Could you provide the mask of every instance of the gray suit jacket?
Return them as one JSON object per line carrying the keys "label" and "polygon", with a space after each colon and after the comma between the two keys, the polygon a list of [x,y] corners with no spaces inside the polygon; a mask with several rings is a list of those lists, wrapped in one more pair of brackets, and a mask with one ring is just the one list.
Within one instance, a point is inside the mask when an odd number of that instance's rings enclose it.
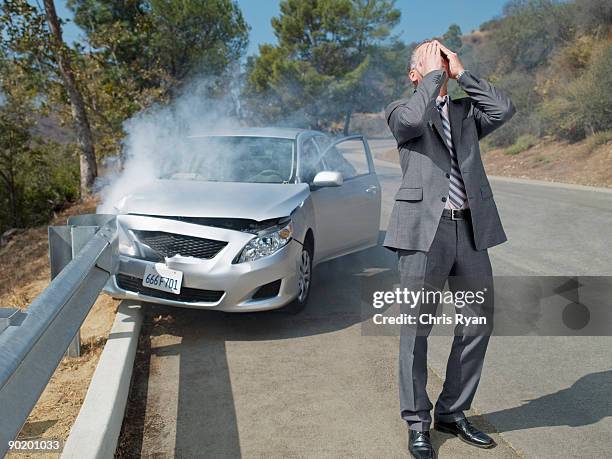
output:
{"label": "gray suit jacket", "polygon": [[[386,109],[386,118],[391,131],[397,141],[403,178],[402,183],[396,194],[384,244],[386,248],[428,251],[435,235],[449,189],[450,155],[442,139],[443,129],[440,115],[435,105],[435,100],[445,79],[445,71],[441,69],[429,72],[419,84],[411,97],[392,102]],[[509,98],[483,79],[465,71],[457,81],[469,97],[450,101],[449,108],[451,130],[459,165],[466,189],[473,227],[475,244],[478,251],[501,243],[507,240],[482,162],[479,147],[479,140],[503,124],[513,116],[515,109]]]}

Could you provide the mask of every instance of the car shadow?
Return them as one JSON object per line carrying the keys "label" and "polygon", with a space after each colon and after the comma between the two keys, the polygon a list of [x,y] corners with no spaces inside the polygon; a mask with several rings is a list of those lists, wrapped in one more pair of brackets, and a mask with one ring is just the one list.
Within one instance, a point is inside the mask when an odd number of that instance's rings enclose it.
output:
{"label": "car shadow", "polygon": [[[250,341],[277,341],[279,346],[288,339],[329,333],[359,324],[364,319],[361,301],[364,277],[370,281],[379,277],[384,284],[395,277],[397,256],[380,245],[373,248],[318,265],[314,271],[312,288],[307,309],[295,315],[280,311],[236,314],[169,307],[150,304],[145,304],[145,315],[127,412],[120,440],[118,457],[128,457],[141,454],[145,436],[155,435],[154,422],[147,415],[149,378],[152,371],[151,362],[154,357],[179,356],[178,404],[176,412],[176,439],[170,443],[175,450],[166,452],[179,457],[195,457],[204,450],[209,457],[241,457],[234,396],[227,354],[228,343]],[[173,344],[156,344],[160,337]],[[381,242],[384,238],[384,231],[378,236]]]}

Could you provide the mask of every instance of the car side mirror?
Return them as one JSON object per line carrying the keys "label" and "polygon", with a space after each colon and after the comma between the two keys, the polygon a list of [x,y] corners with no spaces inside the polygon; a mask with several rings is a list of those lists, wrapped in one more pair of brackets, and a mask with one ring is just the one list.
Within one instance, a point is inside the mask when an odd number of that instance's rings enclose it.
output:
{"label": "car side mirror", "polygon": [[332,171],[321,171],[316,174],[313,180],[312,184],[316,187],[337,187],[343,185],[343,177],[340,172]]}

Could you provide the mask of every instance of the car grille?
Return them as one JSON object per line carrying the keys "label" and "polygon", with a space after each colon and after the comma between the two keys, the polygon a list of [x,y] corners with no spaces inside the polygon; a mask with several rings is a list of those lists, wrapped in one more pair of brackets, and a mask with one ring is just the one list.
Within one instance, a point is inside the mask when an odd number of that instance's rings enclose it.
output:
{"label": "car grille", "polygon": [[152,231],[132,230],[140,242],[148,246],[163,257],[172,257],[178,254],[185,257],[192,257],[204,259],[210,259],[217,255],[228,243],[227,242],[172,233],[157,231]]}
{"label": "car grille", "polygon": [[190,303],[199,302],[209,302],[213,303],[219,301],[225,292],[223,291],[198,289],[182,287],[180,294],[175,294],[158,290],[143,286],[141,278],[119,273],[116,277],[117,284],[121,289],[142,294],[147,296]]}

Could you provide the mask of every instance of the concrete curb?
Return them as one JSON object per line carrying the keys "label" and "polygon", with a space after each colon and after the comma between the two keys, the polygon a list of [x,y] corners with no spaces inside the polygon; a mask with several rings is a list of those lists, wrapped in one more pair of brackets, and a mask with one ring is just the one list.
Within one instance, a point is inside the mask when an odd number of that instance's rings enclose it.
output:
{"label": "concrete curb", "polygon": [[121,429],[130,386],[132,372],[142,320],[142,312],[140,303],[132,301],[122,301],[119,306],[115,320],[88,389],[85,399],[62,452],[61,458],[70,459],[75,458],[113,458]]}

